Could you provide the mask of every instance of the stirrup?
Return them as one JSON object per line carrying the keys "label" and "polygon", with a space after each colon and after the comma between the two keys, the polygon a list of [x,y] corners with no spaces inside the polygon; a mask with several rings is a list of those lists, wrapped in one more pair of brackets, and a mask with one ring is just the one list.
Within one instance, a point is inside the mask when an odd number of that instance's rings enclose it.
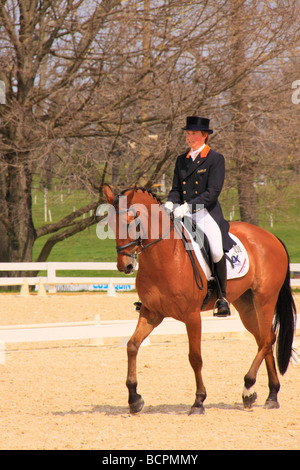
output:
{"label": "stirrup", "polygon": [[[225,297],[221,297],[223,298],[218,298],[215,303],[213,309],[213,316],[222,317],[230,316],[231,315],[229,303]],[[226,302],[227,306],[228,307],[226,311],[223,312],[215,311],[216,306],[219,301]]]}

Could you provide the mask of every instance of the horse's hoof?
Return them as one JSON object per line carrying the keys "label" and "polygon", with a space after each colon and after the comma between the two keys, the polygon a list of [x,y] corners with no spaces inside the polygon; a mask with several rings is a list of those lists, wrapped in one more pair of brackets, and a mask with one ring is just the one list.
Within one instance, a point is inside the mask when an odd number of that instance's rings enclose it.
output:
{"label": "horse's hoof", "polygon": [[196,406],[198,407],[192,406],[188,415],[190,416],[197,415],[201,415],[205,414],[205,411],[203,405],[201,406]]}
{"label": "horse's hoof", "polygon": [[280,406],[278,401],[276,400],[267,399],[264,405],[264,409],[278,409]]}
{"label": "horse's hoof", "polygon": [[132,414],[136,414],[140,412],[143,409],[144,405],[144,401],[142,397],[140,397],[136,402],[132,403],[129,404],[130,413]]}
{"label": "horse's hoof", "polygon": [[251,409],[253,405],[257,398],[257,393],[255,392],[248,396],[243,396],[243,404],[245,409]]}

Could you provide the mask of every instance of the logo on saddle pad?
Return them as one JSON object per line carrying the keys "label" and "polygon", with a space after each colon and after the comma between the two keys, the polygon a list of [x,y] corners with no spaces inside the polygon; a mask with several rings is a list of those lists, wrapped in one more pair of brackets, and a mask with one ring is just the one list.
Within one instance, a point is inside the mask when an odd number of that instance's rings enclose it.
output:
{"label": "logo on saddle pad", "polygon": [[232,265],[235,266],[235,265],[240,266],[242,264],[238,257],[238,255],[235,256],[236,255],[231,256],[231,259],[230,257]]}
{"label": "logo on saddle pad", "polygon": [[239,239],[230,233],[230,236],[236,243],[231,249],[227,255],[229,263],[227,263],[227,279],[235,279],[233,278],[244,276],[247,272],[249,268],[249,259],[246,251]]}
{"label": "logo on saddle pad", "polygon": [[[244,260],[240,260],[239,257],[243,255],[243,251],[239,244],[235,244],[231,249],[229,253],[228,258],[230,261],[233,268],[240,266],[241,266]],[[235,253],[233,254],[231,256],[231,253]]]}

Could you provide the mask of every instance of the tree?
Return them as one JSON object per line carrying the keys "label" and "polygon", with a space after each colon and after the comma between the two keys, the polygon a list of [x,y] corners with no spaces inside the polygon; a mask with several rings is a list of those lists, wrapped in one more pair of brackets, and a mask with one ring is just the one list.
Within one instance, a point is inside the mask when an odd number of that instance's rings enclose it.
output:
{"label": "tree", "polygon": [[[102,200],[101,192],[104,181],[113,182],[117,190],[141,182],[149,188],[165,173],[171,179],[175,157],[185,146],[182,130],[186,115],[198,114],[209,116],[216,131],[212,137],[212,146],[226,155],[229,176],[226,185],[237,186],[242,220],[257,222],[255,183],[262,168],[256,164],[262,155],[265,163],[274,152],[274,142],[279,139],[273,127],[281,122],[292,136],[296,118],[289,116],[288,103],[284,110],[286,123],[282,123],[282,109],[278,105],[287,92],[286,76],[295,76],[296,67],[291,60],[296,57],[295,45],[299,35],[296,0],[284,0],[277,2],[236,0],[215,2],[178,0],[155,1],[85,0],[8,0],[0,2],[0,78],[6,85],[6,105],[0,105],[0,232],[1,238],[0,261],[31,261],[33,241],[44,235],[49,236],[38,258],[45,261],[55,243],[84,229],[97,221],[96,213],[83,219],[81,215],[95,209]],[[90,194],[90,203],[56,222],[35,228],[32,219],[31,194],[33,182],[38,174],[47,186],[53,180],[85,188]],[[270,72],[273,68],[276,93],[270,86]],[[294,138],[292,151],[295,165],[298,145]]]}
{"label": "tree", "polygon": [[[1,125],[0,130],[1,139],[0,148],[0,211],[1,215],[0,228],[1,240],[0,257],[1,261],[30,261],[32,256],[32,247],[35,239],[41,235],[54,233],[63,227],[69,227],[64,234],[56,234],[48,243],[48,249],[44,250],[46,255],[52,243],[85,228],[96,221],[95,215],[80,221],[76,220],[79,215],[98,206],[95,202],[67,216],[57,224],[51,224],[37,229],[33,226],[31,192],[33,176],[55,150],[63,147],[63,142],[76,136],[82,137],[91,129],[96,118],[87,115],[89,104],[93,98],[97,82],[97,77],[89,77],[89,62],[95,63],[99,57],[98,53],[93,53],[92,46],[98,34],[108,29],[115,10],[121,4],[121,0],[86,2],[82,0],[74,1],[55,1],[21,0],[17,2],[7,1],[0,3],[1,65],[1,78],[6,86],[6,104],[0,108]],[[57,153],[56,157],[59,161],[62,157]],[[40,259],[46,258],[42,252]]]}

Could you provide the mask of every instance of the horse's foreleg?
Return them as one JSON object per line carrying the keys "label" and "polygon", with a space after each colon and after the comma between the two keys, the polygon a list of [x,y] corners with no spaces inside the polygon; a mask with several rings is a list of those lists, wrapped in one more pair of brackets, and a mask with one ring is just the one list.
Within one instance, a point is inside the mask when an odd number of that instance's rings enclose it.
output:
{"label": "horse's foreleg", "polygon": [[161,323],[163,317],[151,314],[146,308],[142,306],[136,330],[130,339],[127,344],[128,370],[126,384],[129,393],[129,397],[128,401],[131,414],[132,413],[137,413],[141,411],[144,405],[144,401],[141,395],[137,394],[137,383],[136,364],[137,354],[140,346],[144,339],[151,333],[153,329]]}
{"label": "horse's foreleg", "polygon": [[194,403],[191,408],[189,415],[200,414],[204,414],[204,408],[203,403],[206,397],[206,392],[203,381],[201,372],[202,368],[201,343],[201,321],[200,312],[190,315],[186,325],[189,343],[189,360],[192,367],[194,371],[196,383],[196,399]]}
{"label": "horse's foreleg", "polygon": [[[253,334],[258,345],[259,344],[260,338],[260,330],[256,311],[254,305],[253,298],[253,294],[249,289],[238,299],[233,303],[235,307],[238,311],[243,324],[248,331]],[[263,358],[261,355],[257,358],[256,356],[249,370],[244,378],[244,384],[242,396],[243,402],[245,408],[251,408],[257,398],[256,390],[255,392],[254,387],[255,384],[257,372]]]}

